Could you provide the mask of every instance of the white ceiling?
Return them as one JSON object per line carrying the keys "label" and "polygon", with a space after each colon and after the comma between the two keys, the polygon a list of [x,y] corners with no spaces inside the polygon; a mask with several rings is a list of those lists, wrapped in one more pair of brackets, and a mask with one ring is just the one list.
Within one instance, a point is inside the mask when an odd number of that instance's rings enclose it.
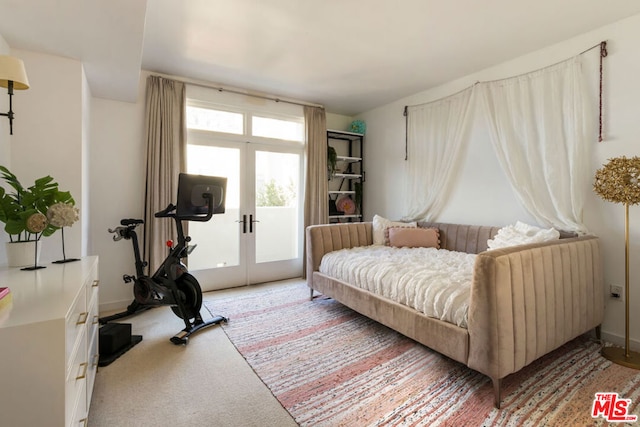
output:
{"label": "white ceiling", "polygon": [[128,101],[136,101],[141,69],[322,104],[329,112],[354,115],[622,19],[640,13],[640,0],[483,0],[98,0],[0,0],[0,34],[12,48],[52,54],[82,60],[93,96]]}

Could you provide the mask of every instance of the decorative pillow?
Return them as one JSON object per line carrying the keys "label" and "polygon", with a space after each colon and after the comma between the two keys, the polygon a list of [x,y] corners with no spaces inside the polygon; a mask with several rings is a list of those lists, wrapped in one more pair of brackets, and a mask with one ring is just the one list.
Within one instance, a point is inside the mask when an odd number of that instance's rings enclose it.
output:
{"label": "decorative pillow", "polygon": [[350,215],[355,213],[356,207],[354,201],[348,196],[342,196],[337,199],[336,203],[336,207],[338,211],[344,212],[344,214]]}
{"label": "decorative pillow", "polygon": [[378,215],[374,215],[373,222],[373,245],[385,245],[385,231],[387,227],[394,226],[399,226],[410,227],[417,228],[417,222],[411,222],[407,223],[403,222],[394,222],[387,219]]}
{"label": "decorative pillow", "polygon": [[401,228],[412,229],[416,229],[417,227],[408,226],[404,225],[393,225],[384,229],[384,245],[387,246],[391,246],[390,244],[390,240],[389,236],[390,234],[390,230],[393,228]]}
{"label": "decorative pillow", "polygon": [[387,232],[389,245],[395,247],[408,247],[410,248],[421,247],[433,248],[440,249],[439,230],[436,228],[428,228],[396,227],[388,227]]}
{"label": "decorative pillow", "polygon": [[517,221],[515,225],[509,225],[500,229],[494,238],[487,241],[488,248],[489,250],[513,246],[547,241],[559,239],[560,235],[559,231],[552,228],[548,229],[544,229]]}

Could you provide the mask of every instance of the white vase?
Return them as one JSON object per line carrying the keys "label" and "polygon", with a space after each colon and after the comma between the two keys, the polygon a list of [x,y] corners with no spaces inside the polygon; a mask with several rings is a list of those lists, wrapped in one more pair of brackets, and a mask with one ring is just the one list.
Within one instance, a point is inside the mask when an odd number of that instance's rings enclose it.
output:
{"label": "white vase", "polygon": [[23,241],[19,242],[5,242],[8,267],[20,267],[33,266],[36,264],[36,260],[39,262],[41,250],[41,241],[37,246],[37,256],[36,253],[36,241]]}

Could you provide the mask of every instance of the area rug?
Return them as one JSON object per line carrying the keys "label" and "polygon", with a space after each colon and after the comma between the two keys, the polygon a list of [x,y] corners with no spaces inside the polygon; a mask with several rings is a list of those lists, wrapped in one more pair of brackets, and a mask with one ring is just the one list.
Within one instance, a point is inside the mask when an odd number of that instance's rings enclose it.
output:
{"label": "area rug", "polygon": [[262,288],[233,297],[209,298],[204,302],[209,311],[229,317],[229,322],[222,327],[230,340],[283,406],[301,426],[548,426],[606,425],[603,410],[596,419],[591,416],[596,392],[616,392],[620,399],[629,399],[628,414],[638,415],[640,396],[640,372],[611,363],[599,355],[600,345],[583,336],[576,339],[503,380],[502,409],[494,408],[492,383],[488,378],[381,325],[347,308],[334,300],[321,296],[309,301],[309,290],[302,281],[275,287]]}

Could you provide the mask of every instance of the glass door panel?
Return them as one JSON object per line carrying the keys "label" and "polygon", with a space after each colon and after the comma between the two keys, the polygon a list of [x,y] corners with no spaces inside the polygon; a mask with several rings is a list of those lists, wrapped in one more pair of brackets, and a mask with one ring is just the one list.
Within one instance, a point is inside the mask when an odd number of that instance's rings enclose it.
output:
{"label": "glass door panel", "polygon": [[214,139],[195,132],[190,132],[187,153],[187,173],[228,177],[225,214],[215,214],[209,222],[188,222],[188,234],[197,248],[188,256],[188,267],[205,291],[296,277],[302,274],[302,189],[303,147],[275,147],[269,144],[251,143],[233,140]]}
{"label": "glass door panel", "polygon": [[254,224],[255,234],[255,263],[263,263],[296,259],[299,255],[300,180],[300,155],[295,153],[288,153],[268,151],[256,151],[255,156],[255,218],[258,222]]}
{"label": "glass door panel", "polygon": [[[203,291],[212,290],[245,285],[247,280],[246,259],[246,241],[239,232],[243,197],[242,187],[244,182],[243,172],[244,144],[216,141],[215,145],[202,145],[190,143],[187,147],[187,173],[227,177],[227,194],[224,214],[216,214],[208,222],[188,222],[188,234],[192,239],[192,244],[197,245],[195,249],[188,257],[188,269],[199,281]],[[198,141],[193,136],[192,141]]]}

